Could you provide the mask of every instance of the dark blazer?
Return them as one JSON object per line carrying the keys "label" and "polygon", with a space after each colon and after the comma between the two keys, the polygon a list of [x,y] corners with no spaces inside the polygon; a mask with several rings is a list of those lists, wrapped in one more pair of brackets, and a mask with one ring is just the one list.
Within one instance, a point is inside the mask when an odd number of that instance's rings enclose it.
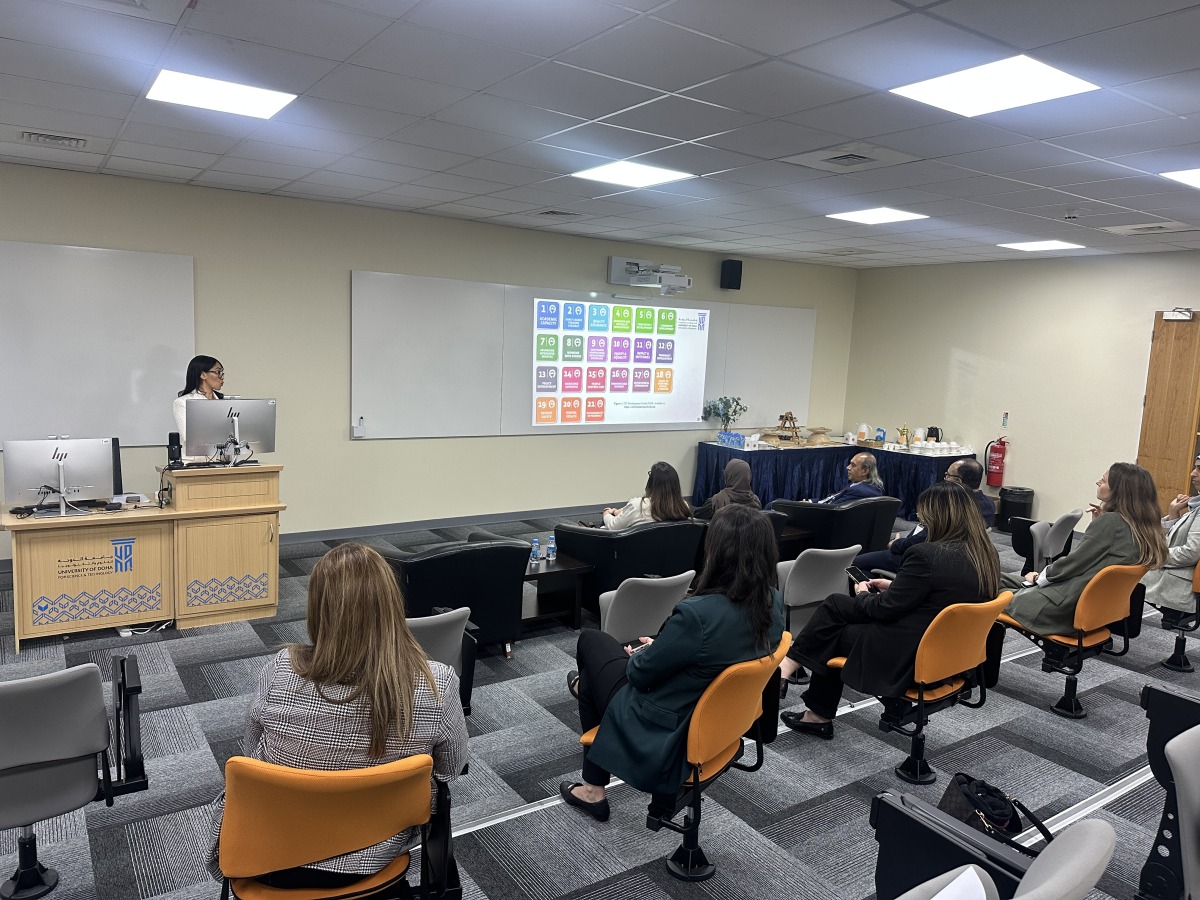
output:
{"label": "dark blazer", "polygon": [[686,779],[686,738],[691,715],[701,694],[723,670],[736,663],[758,658],[774,651],[782,637],[784,622],[782,596],[775,590],[769,637],[770,649],[757,645],[743,612],[723,595],[702,595],[679,602],[650,647],[630,657],[627,667],[628,683],[613,696],[605,712],[596,740],[588,751],[588,760],[648,793],[675,794]]}
{"label": "dark blazer", "polygon": [[868,482],[850,483],[846,488],[828,497],[817,502],[829,505],[838,505],[848,503],[854,500],[864,499],[883,496],[882,490]]}
{"label": "dark blazer", "polygon": [[995,599],[980,594],[977,574],[960,544],[923,542],[912,547],[905,553],[896,577],[887,591],[875,594],[864,593],[856,596],[860,614],[871,621],[862,631],[849,654],[841,676],[845,684],[864,693],[882,696],[902,696],[912,683],[917,648],[927,628],[942,609],[956,603],[977,603]]}
{"label": "dark blazer", "polygon": [[[929,534],[923,525],[919,525],[906,536],[899,538],[890,544],[888,549],[899,559],[909,547],[924,542]],[[978,489],[972,492],[974,500],[986,525],[990,528],[993,524],[995,513],[995,505],[993,500]]]}

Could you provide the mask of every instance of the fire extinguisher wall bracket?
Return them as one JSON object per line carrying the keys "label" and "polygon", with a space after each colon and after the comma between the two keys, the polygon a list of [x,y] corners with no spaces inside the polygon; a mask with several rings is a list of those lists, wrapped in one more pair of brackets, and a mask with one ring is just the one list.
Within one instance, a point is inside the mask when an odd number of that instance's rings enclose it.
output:
{"label": "fire extinguisher wall bracket", "polygon": [[985,452],[987,485],[999,488],[1003,483],[1008,438],[1001,437],[988,443]]}

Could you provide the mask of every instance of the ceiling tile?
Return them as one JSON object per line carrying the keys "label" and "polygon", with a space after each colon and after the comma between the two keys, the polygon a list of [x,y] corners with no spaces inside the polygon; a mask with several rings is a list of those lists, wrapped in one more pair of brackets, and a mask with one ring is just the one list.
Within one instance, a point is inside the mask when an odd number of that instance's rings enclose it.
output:
{"label": "ceiling tile", "polygon": [[302,183],[306,184],[318,184],[343,188],[354,191],[356,195],[377,192],[396,186],[391,181],[323,169],[306,174],[303,178]]}
{"label": "ceiling tile", "polygon": [[873,143],[913,155],[938,159],[958,154],[1018,144],[1027,143],[1025,136],[1002,130],[973,119],[959,120],[890,134],[877,138]]}
{"label": "ceiling tile", "polygon": [[656,17],[698,30],[706,34],[773,56],[777,56],[895,16],[903,12],[903,8],[887,0],[856,0],[852,3],[831,4],[826,0],[755,0],[752,6],[747,3],[730,3],[725,0],[678,0],[653,13]]}
{"label": "ceiling tile", "polygon": [[804,66],[879,89],[886,90],[1012,56],[1011,48],[1004,44],[939,21],[924,14],[915,12],[787,55],[787,59]]}
{"label": "ceiling tile", "polygon": [[393,139],[400,142],[475,156],[484,156],[521,143],[520,139],[430,119],[425,119],[403,129],[394,135]]}
{"label": "ceiling tile", "polygon": [[249,135],[264,123],[261,119],[218,112],[188,106],[145,99],[141,99],[135,105],[129,116],[129,121],[164,127],[184,132],[197,132],[242,137]]}
{"label": "ceiling tile", "polygon": [[411,182],[432,173],[430,170],[395,164],[353,156],[346,156],[332,162],[326,168],[331,171],[337,171],[385,180],[395,183]]}
{"label": "ceiling tile", "polygon": [[1171,114],[1180,115],[1187,115],[1200,111],[1200,68],[1187,71],[1123,85],[1116,92],[1164,109]]}
{"label": "ceiling tile", "polygon": [[309,89],[336,68],[336,62],[299,53],[185,29],[169,46],[158,62],[163,68],[195,75],[297,94]]}
{"label": "ceiling tile", "polygon": [[775,159],[835,145],[844,141],[843,136],[807,128],[780,120],[771,120],[757,123],[729,132],[707,138],[703,144],[738,152],[764,159]]}
{"label": "ceiling tile", "polygon": [[304,165],[295,165],[229,156],[222,159],[211,167],[211,171],[229,173],[266,178],[284,179],[288,181],[306,176],[313,171],[314,166]]}
{"label": "ceiling tile", "polygon": [[0,39],[0,72],[58,83],[133,95],[139,95],[155,70],[151,66],[97,54],[55,49],[11,39]]}
{"label": "ceiling tile", "polygon": [[997,149],[977,151],[940,158],[940,162],[963,169],[991,174],[1005,174],[1026,169],[1089,162],[1088,157],[1047,143],[1031,142],[1022,144],[1016,144]]}
{"label": "ceiling tile", "polygon": [[120,119],[90,115],[12,102],[0,98],[0,123],[16,126],[29,130],[69,136],[90,136],[110,138],[117,136],[122,123]]}
{"label": "ceiling tile", "polygon": [[128,113],[135,102],[132,96],[36,79],[0,74],[0,96],[14,102],[42,106],[58,110],[83,113],[122,120]]}
{"label": "ceiling tile", "polygon": [[121,132],[122,138],[143,144],[219,154],[226,153],[238,143],[238,138],[233,136],[180,129],[164,126],[134,122],[129,122]]}
{"label": "ceiling tile", "polygon": [[1016,109],[1002,111],[979,117],[980,121],[1039,139],[1050,139],[1065,135],[1098,130],[1136,123],[1142,123],[1164,118],[1165,113],[1142,102],[1124,97],[1110,90],[1101,90],[1047,101]]}
{"label": "ceiling tile", "polygon": [[332,131],[277,121],[268,121],[253,133],[254,140],[261,142],[283,144],[289,146],[340,154],[352,153],[374,142],[375,138],[336,131]]}
{"label": "ceiling tile", "polygon": [[1004,0],[1003,4],[989,0],[949,0],[936,6],[933,12],[936,16],[993,36],[1022,50],[1026,50],[1114,28],[1190,5],[1193,0],[1139,0],[1135,4],[1122,0],[1087,0],[1087,15],[1081,15],[1069,5],[1038,0]]}
{"label": "ceiling tile", "polygon": [[229,157],[256,160],[263,162],[299,166],[311,169],[326,165],[338,159],[340,154],[293,146],[282,143],[270,143],[253,140],[248,140],[239,144],[229,153]]}
{"label": "ceiling tile", "polygon": [[495,85],[488,89],[486,93],[585,119],[599,118],[654,99],[659,93],[637,85],[563,65],[555,62],[529,70]]}
{"label": "ceiling tile", "polygon": [[1102,157],[1115,157],[1130,154],[1157,150],[1200,142],[1200,120],[1172,117],[1137,125],[1130,125],[1081,134],[1063,136],[1055,139],[1056,144],[1090,155]]}
{"label": "ceiling tile", "polygon": [[503,4],[491,0],[428,0],[406,17],[408,21],[528,53],[550,55],[559,53],[631,18],[635,14],[592,0],[507,0]]}
{"label": "ceiling tile", "polygon": [[719,106],[672,95],[661,98],[604,119],[604,123],[667,136],[683,141],[701,138],[742,127],[758,121],[760,117]]}
{"label": "ceiling tile", "polygon": [[1009,178],[1032,184],[1053,187],[1125,177],[1134,174],[1130,169],[1098,161],[1089,161],[1063,165],[1009,172]]}
{"label": "ceiling tile", "polygon": [[1102,86],[1109,86],[1144,80],[1194,69],[1197,65],[1195,36],[1200,30],[1200,6],[1191,3],[1190,8],[1041,48],[1035,55],[1041,61]]}
{"label": "ceiling tile", "polygon": [[48,47],[92,53],[101,47],[105,56],[153,65],[158,62],[173,33],[172,26],[135,17],[119,15],[43,0],[5,0],[0,6],[0,37]]}
{"label": "ceiling tile", "polygon": [[478,159],[451,169],[448,173],[508,185],[521,185],[534,183],[557,177],[557,173],[510,164],[488,159]]}
{"label": "ceiling tile", "polygon": [[434,171],[439,171],[457,166],[470,161],[471,157],[461,154],[393,141],[379,141],[359,151],[355,155],[364,158]]}
{"label": "ceiling tile", "polygon": [[504,184],[442,172],[438,172],[412,182],[416,185],[447,190],[460,191],[471,194],[485,194],[500,191],[506,188]]}
{"label": "ceiling tile", "polygon": [[100,170],[103,174],[130,175],[185,183],[201,173],[201,169],[155,162],[141,159],[112,156]]}
{"label": "ceiling tile", "polygon": [[387,137],[402,128],[417,121],[416,117],[357,105],[312,97],[299,97],[276,114],[272,120],[328,130],[366,135],[377,138]]}
{"label": "ceiling tile", "polygon": [[560,59],[566,63],[666,91],[677,91],[763,60],[763,55],[654,19],[640,19],[625,26],[611,30],[561,55]]}
{"label": "ceiling tile", "polygon": [[553,147],[541,143],[531,142],[516,146],[492,155],[491,158],[504,162],[566,174],[597,166],[613,160],[613,158],[590,153],[583,153],[560,147]]}
{"label": "ceiling tile", "polygon": [[220,158],[217,154],[142,144],[124,140],[114,143],[110,153],[114,157],[173,165],[201,170],[209,167]]}
{"label": "ceiling tile", "polygon": [[910,99],[887,93],[874,93],[808,110],[786,118],[790,121],[855,138],[867,138],[871,136],[959,120],[956,115]]}
{"label": "ceiling tile", "polygon": [[314,86],[309,93],[315,97],[388,110],[415,116],[428,116],[468,96],[469,90],[355,66],[342,65]]}
{"label": "ceiling tile", "polygon": [[191,5],[192,11],[187,23],[189,29],[342,62],[388,25],[389,20],[381,16],[356,11],[318,0],[204,0]]}
{"label": "ceiling tile", "polygon": [[258,192],[269,192],[289,183],[290,179],[272,178],[214,171],[211,170],[196,177],[193,183],[238,190]]}
{"label": "ceiling tile", "polygon": [[588,124],[545,138],[542,143],[574,150],[597,153],[617,159],[623,159],[663,148],[674,143],[673,139],[598,123]]}
{"label": "ceiling tile", "polygon": [[774,60],[727,75],[685,92],[688,96],[727,107],[770,117],[777,117],[851,98],[869,92],[863,86],[807,69],[782,61]]}
{"label": "ceiling tile", "polygon": [[509,135],[526,140],[534,140],[580,124],[583,119],[554,112],[495,96],[480,93],[471,96],[440,111],[434,116],[437,120],[479,128],[493,133]]}
{"label": "ceiling tile", "polygon": [[530,55],[457,35],[404,22],[398,22],[391,25],[348,59],[352,64],[474,90],[480,90],[542,61],[542,57]]}

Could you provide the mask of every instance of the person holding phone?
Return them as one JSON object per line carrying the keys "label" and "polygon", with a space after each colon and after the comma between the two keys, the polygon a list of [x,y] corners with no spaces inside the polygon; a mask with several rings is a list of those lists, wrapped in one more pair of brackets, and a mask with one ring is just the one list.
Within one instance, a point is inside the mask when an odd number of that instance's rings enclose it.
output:
{"label": "person holding phone", "polygon": [[[912,683],[917,648],[926,629],[941,610],[952,604],[985,602],[996,597],[1000,582],[999,559],[970,492],[960,484],[943,481],[925,490],[918,499],[917,514],[928,530],[928,539],[907,551],[894,581],[878,578],[856,582],[854,596],[834,594],[825,599],[799,634],[780,668],[783,678],[789,677],[804,664],[812,669],[811,682],[802,696],[806,708],[803,712],[785,711],[781,717],[784,724],[796,731],[827,739],[833,737],[833,723],[844,684],[864,693],[882,696],[902,696]],[[826,661],[839,655],[848,658],[842,670],[827,668]]]}
{"label": "person holding phone", "polygon": [[581,630],[577,647],[579,670],[568,673],[568,688],[578,701],[581,728],[586,731],[600,724],[596,740],[585,753],[581,782],[563,781],[559,787],[563,801],[600,821],[607,821],[610,811],[605,789],[612,772],[637,789],[652,793],[674,794],[686,778],[686,741],[691,714],[700,696],[721,672],[733,664],[772,654],[782,638],[784,619],[782,599],[776,583],[777,550],[772,525],[759,511],[743,505],[729,505],[717,511],[708,529],[705,563],[694,596],[679,602],[655,638],[645,637],[624,647],[609,634],[591,629]]}

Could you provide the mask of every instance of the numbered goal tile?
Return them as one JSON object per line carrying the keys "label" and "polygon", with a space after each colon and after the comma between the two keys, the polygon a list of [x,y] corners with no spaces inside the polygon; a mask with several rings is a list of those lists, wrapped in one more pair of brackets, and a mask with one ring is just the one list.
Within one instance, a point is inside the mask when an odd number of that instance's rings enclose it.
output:
{"label": "numbered goal tile", "polygon": [[563,329],[569,331],[581,331],[585,330],[586,318],[586,308],[584,304],[567,302],[562,305]]}
{"label": "numbered goal tile", "polygon": [[565,397],[561,399],[560,410],[560,422],[564,424],[580,423],[582,420],[582,399],[578,397]]}
{"label": "numbered goal tile", "polygon": [[629,391],[630,383],[630,369],[627,367],[611,367],[609,374],[609,393],[624,393]]}
{"label": "numbered goal tile", "polygon": [[558,402],[556,398],[552,397],[538,397],[535,403],[535,424],[555,424],[558,414]]}
{"label": "numbered goal tile", "polygon": [[658,339],[655,344],[655,362],[660,364],[667,363],[669,364],[674,362],[674,357],[675,341],[672,339]]}
{"label": "numbered goal tile", "polygon": [[588,337],[587,354],[587,362],[606,362],[608,359],[608,338],[604,336],[592,335]]}
{"label": "numbered goal tile", "polygon": [[657,320],[658,324],[657,331],[658,334],[675,334],[676,328],[676,311],[673,309],[659,309]]}
{"label": "numbered goal tile", "polygon": [[593,367],[589,366],[587,369],[586,390],[589,393],[602,393],[606,390],[607,370],[601,366]]}
{"label": "numbered goal tile", "polygon": [[629,333],[632,331],[633,319],[633,308],[626,306],[613,306],[611,312],[611,331],[614,333]]}
{"label": "numbered goal tile", "polygon": [[559,306],[558,302],[540,300],[537,302],[536,313],[537,329],[557,330],[559,326]]}
{"label": "numbered goal tile", "polygon": [[631,360],[631,352],[632,340],[628,337],[619,337],[615,336],[610,339],[609,347],[610,351],[610,361],[614,363],[629,363]]}
{"label": "numbered goal tile", "polygon": [[558,334],[537,334],[536,357],[536,362],[553,362],[558,360],[559,338]]}
{"label": "numbered goal tile", "polygon": [[634,368],[632,375],[632,392],[650,392],[652,384],[651,379],[652,373],[650,368]]}
{"label": "numbered goal tile", "polygon": [[654,393],[671,393],[673,388],[673,370],[668,368],[656,368],[654,371]]}
{"label": "numbered goal tile", "polygon": [[637,308],[635,314],[635,332],[641,334],[653,334],[655,329],[655,310],[652,308]]}
{"label": "numbered goal tile", "polygon": [[558,367],[552,366],[537,366],[535,373],[535,391],[539,393],[556,393],[558,389]]}
{"label": "numbered goal tile", "polygon": [[583,377],[583,369],[580,367],[574,367],[569,366],[561,368],[562,393],[578,393],[582,391]]}
{"label": "numbered goal tile", "polygon": [[586,422],[603,422],[605,411],[605,399],[601,397],[590,397],[586,399],[585,410]]}
{"label": "numbered goal tile", "polygon": [[588,331],[603,331],[607,332],[609,328],[609,306],[606,304],[590,304],[588,311]]}
{"label": "numbered goal tile", "polygon": [[566,334],[561,337],[562,359],[565,362],[582,362],[584,359],[584,337],[581,335],[576,335]]}
{"label": "numbered goal tile", "polygon": [[634,338],[634,357],[633,361],[636,363],[649,363],[653,362],[653,356],[654,340],[650,338]]}

